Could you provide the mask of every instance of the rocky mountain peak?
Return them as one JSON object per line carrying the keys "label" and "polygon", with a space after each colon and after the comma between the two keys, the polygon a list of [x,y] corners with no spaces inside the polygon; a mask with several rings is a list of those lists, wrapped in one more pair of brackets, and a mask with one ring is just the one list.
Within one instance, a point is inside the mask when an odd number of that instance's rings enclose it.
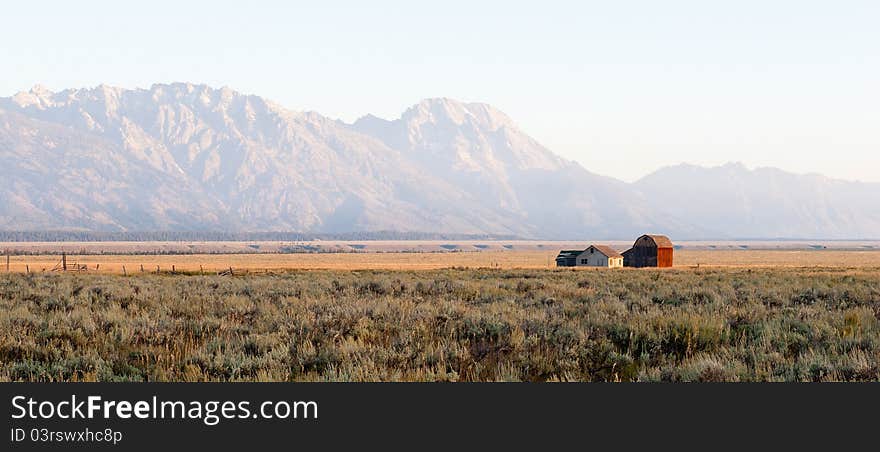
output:
{"label": "rocky mountain peak", "polygon": [[448,98],[428,98],[411,107],[401,115],[401,120],[408,124],[433,124],[437,125],[446,124],[452,124],[457,126],[468,125],[488,131],[495,131],[502,127],[517,128],[512,120],[505,114],[489,105],[480,103],[464,103]]}

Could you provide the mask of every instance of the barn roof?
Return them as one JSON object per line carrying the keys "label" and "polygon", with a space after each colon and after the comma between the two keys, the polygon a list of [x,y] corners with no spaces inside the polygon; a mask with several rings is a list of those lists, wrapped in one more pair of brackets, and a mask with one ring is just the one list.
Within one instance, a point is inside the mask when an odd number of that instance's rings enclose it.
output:
{"label": "barn roof", "polygon": [[642,237],[650,237],[655,243],[659,248],[672,248],[673,244],[671,240],[665,235],[647,234]]}
{"label": "barn roof", "polygon": [[623,257],[621,254],[609,246],[603,245],[591,245],[592,248],[594,248],[607,257]]}
{"label": "barn roof", "polygon": [[573,257],[578,255],[584,251],[582,250],[562,250],[557,257],[557,258],[568,257]]}

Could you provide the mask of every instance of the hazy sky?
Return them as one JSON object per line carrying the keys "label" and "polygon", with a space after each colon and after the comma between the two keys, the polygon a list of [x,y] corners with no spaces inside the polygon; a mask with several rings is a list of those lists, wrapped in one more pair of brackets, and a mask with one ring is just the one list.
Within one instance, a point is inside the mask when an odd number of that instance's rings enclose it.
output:
{"label": "hazy sky", "polygon": [[600,173],[632,181],[661,166],[683,162],[709,165],[739,160],[749,166],[776,166],[796,172],[818,172],[845,179],[880,180],[880,1],[596,1],[592,2],[430,1],[187,2],[154,0],[139,2],[104,1],[8,2],[0,7],[0,95],[7,96],[38,83],[56,89],[107,84],[131,88],[159,82],[186,81],[228,87],[270,98],[294,110],[314,110],[349,122],[369,112],[390,119],[424,97],[442,97],[490,103],[508,113],[523,129],[554,151]]}

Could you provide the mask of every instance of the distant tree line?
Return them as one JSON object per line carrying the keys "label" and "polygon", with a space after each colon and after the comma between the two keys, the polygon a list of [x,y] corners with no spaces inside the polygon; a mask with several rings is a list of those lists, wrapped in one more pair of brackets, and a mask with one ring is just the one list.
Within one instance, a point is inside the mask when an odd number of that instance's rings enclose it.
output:
{"label": "distant tree line", "polygon": [[261,232],[142,231],[109,232],[91,231],[0,231],[0,242],[120,242],[127,241],[140,242],[205,241],[209,242],[228,241],[303,241],[326,240],[471,240],[515,240],[517,236],[507,235],[475,234],[452,234],[421,232],[382,231],[362,232],[334,233]]}

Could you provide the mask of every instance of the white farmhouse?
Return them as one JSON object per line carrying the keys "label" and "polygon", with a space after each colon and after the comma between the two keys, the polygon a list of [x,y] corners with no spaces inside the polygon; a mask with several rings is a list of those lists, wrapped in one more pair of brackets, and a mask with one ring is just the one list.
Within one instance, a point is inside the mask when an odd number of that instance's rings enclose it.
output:
{"label": "white farmhouse", "polygon": [[563,266],[592,267],[619,268],[623,267],[623,256],[612,248],[604,245],[593,245],[582,251],[562,251],[557,259],[557,266]]}

